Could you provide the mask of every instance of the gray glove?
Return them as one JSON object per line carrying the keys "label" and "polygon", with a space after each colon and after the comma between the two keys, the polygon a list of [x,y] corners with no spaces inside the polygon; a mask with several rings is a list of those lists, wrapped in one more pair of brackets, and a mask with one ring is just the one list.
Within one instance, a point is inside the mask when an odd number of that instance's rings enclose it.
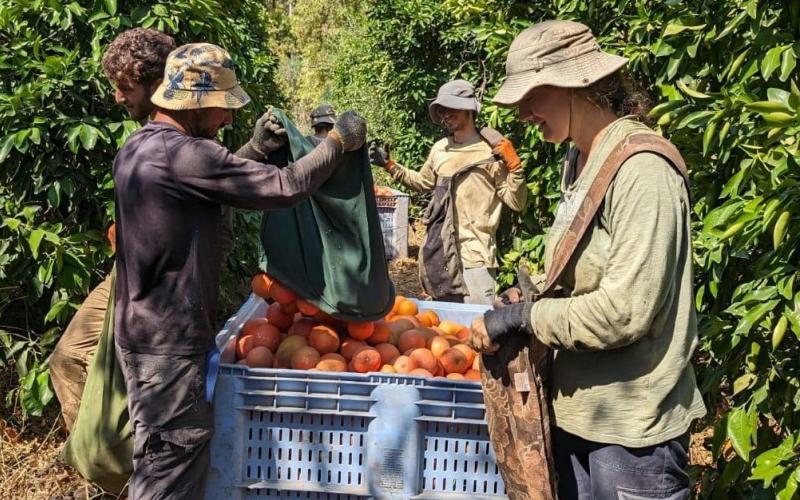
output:
{"label": "gray glove", "polygon": [[329,135],[336,139],[342,146],[345,152],[358,150],[363,146],[366,140],[367,130],[366,120],[353,111],[347,111],[339,116],[332,130]]}
{"label": "gray glove", "polygon": [[369,146],[368,153],[371,163],[377,166],[385,168],[391,161],[390,152],[390,147],[388,143],[384,144],[383,148],[379,147],[375,141],[372,141]]}
{"label": "gray glove", "polygon": [[250,146],[257,152],[266,157],[270,153],[279,149],[288,143],[288,137],[285,128],[270,110],[260,117],[256,123],[252,136],[249,142]]}
{"label": "gray glove", "polygon": [[489,127],[485,127],[480,130],[479,134],[488,142],[490,146],[494,147],[498,145],[505,137],[499,132],[495,129]]}

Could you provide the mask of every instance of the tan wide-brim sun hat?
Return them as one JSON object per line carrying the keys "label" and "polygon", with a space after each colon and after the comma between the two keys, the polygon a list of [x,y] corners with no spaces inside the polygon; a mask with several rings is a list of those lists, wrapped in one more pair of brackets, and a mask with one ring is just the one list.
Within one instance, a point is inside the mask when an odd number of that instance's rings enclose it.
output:
{"label": "tan wide-brim sun hat", "polygon": [[458,79],[447,82],[439,88],[436,99],[429,104],[429,116],[434,123],[441,123],[438,113],[438,108],[443,107],[451,109],[466,110],[474,111],[477,116],[481,109],[481,105],[476,97],[473,85],[465,80]]}
{"label": "tan wide-brim sun hat", "polygon": [[590,29],[581,23],[570,21],[545,21],[534,25],[522,31],[511,44],[506,63],[506,79],[493,101],[498,105],[510,107],[516,105],[534,88],[545,85],[568,88],[584,88],[619,70],[628,62],[627,58],[603,52]]}
{"label": "tan wide-brim sun hat", "polygon": [[172,110],[184,110],[210,108],[238,109],[249,103],[251,99],[238,83],[231,58],[227,51],[215,45],[207,43],[193,43],[179,47],[169,54],[166,63],[163,81],[151,97],[151,102],[160,108]]}

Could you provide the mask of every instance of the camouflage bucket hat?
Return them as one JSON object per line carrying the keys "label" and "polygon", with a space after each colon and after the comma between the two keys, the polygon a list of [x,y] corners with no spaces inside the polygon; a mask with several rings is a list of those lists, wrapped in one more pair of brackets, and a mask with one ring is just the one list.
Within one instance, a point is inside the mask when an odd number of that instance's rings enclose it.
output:
{"label": "camouflage bucket hat", "polygon": [[481,109],[481,105],[475,95],[474,87],[467,81],[458,79],[446,83],[440,87],[436,99],[429,104],[429,116],[434,123],[440,123],[437,109],[439,106],[451,109],[468,110],[474,111],[477,115]]}
{"label": "camouflage bucket hat", "polygon": [[506,80],[492,101],[503,106],[512,106],[517,104],[534,88],[545,85],[568,88],[584,88],[619,70],[628,62],[627,58],[614,55],[602,51],[590,29],[583,24],[571,21],[545,21],[534,25],[524,30],[515,38],[510,47],[506,63]]}
{"label": "camouflage bucket hat", "polygon": [[181,110],[212,108],[238,109],[249,103],[250,98],[238,84],[229,53],[216,45],[205,43],[193,43],[179,47],[169,54],[166,63],[163,81],[151,98],[151,102],[162,109]]}

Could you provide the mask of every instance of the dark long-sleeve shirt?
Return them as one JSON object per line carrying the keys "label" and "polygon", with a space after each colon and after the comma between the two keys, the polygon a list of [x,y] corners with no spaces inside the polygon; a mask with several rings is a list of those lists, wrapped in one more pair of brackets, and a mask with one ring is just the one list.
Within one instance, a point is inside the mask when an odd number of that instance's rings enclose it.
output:
{"label": "dark long-sleeve shirt", "polygon": [[223,205],[260,210],[291,206],[313,193],[334,172],[342,151],[335,139],[328,139],[307,156],[283,169],[236,156],[213,140],[187,136],[172,126],[161,122],[150,122],[133,134],[117,155],[114,165],[117,235],[117,271],[115,329],[116,341],[125,348],[140,353],[189,355],[207,351],[212,347],[222,251],[219,236],[223,228]]}

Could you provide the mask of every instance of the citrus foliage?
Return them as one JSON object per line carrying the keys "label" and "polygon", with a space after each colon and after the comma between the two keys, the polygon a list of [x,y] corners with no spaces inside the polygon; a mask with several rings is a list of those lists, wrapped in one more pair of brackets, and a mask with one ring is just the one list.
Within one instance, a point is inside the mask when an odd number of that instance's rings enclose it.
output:
{"label": "citrus foliage", "polygon": [[[800,290],[797,284],[800,232],[800,167],[797,162],[800,106],[797,65],[800,4],[797,0],[710,0],[702,2],[631,0],[521,2],[510,0],[390,0],[371,3],[364,26],[340,45],[351,58],[341,57],[333,82],[335,95],[362,105],[366,115],[374,117],[371,132],[394,143],[397,158],[409,165],[421,165],[432,142],[443,134],[428,121],[426,106],[440,85],[454,76],[470,80],[492,97],[502,81],[506,54],[515,34],[535,21],[555,18],[580,20],[591,27],[605,49],[629,57],[631,74],[650,90],[658,104],[650,114],[657,127],[681,149],[690,167],[693,187],[696,285],[701,337],[698,375],[710,412],[706,424],[713,426],[713,440],[709,440],[714,464],[698,472],[703,497],[792,498],[798,489],[800,429]],[[499,109],[486,98],[480,120],[512,136],[524,161],[533,200],[506,248],[500,279],[501,287],[513,282],[513,271],[522,260],[540,268],[544,232],[551,222],[558,191],[560,162],[565,150],[542,142],[534,127],[523,127],[511,111]],[[353,97],[349,86],[355,85],[361,95]]]}
{"label": "citrus foliage", "polygon": [[[105,0],[58,2],[39,0],[0,0],[0,318],[0,369],[14,365],[21,382],[21,391],[7,391],[7,402],[12,404],[19,393],[22,412],[37,416],[52,397],[45,360],[64,327],[86,295],[110,268],[112,258],[104,233],[113,218],[113,186],[111,167],[117,149],[137,126],[113,101],[113,91],[99,65],[106,45],[121,31],[134,26],[153,27],[171,33],[179,44],[202,40],[217,43],[229,50],[238,66],[237,70],[254,102],[237,116],[237,126],[224,137],[230,146],[241,142],[255,114],[280,98],[272,79],[276,63],[265,47],[272,20],[260,1],[179,0],[168,2]],[[240,266],[245,255],[254,256],[255,240],[240,239],[239,251],[228,262]],[[257,235],[257,219],[240,217],[238,223],[250,226],[249,234]]]}

